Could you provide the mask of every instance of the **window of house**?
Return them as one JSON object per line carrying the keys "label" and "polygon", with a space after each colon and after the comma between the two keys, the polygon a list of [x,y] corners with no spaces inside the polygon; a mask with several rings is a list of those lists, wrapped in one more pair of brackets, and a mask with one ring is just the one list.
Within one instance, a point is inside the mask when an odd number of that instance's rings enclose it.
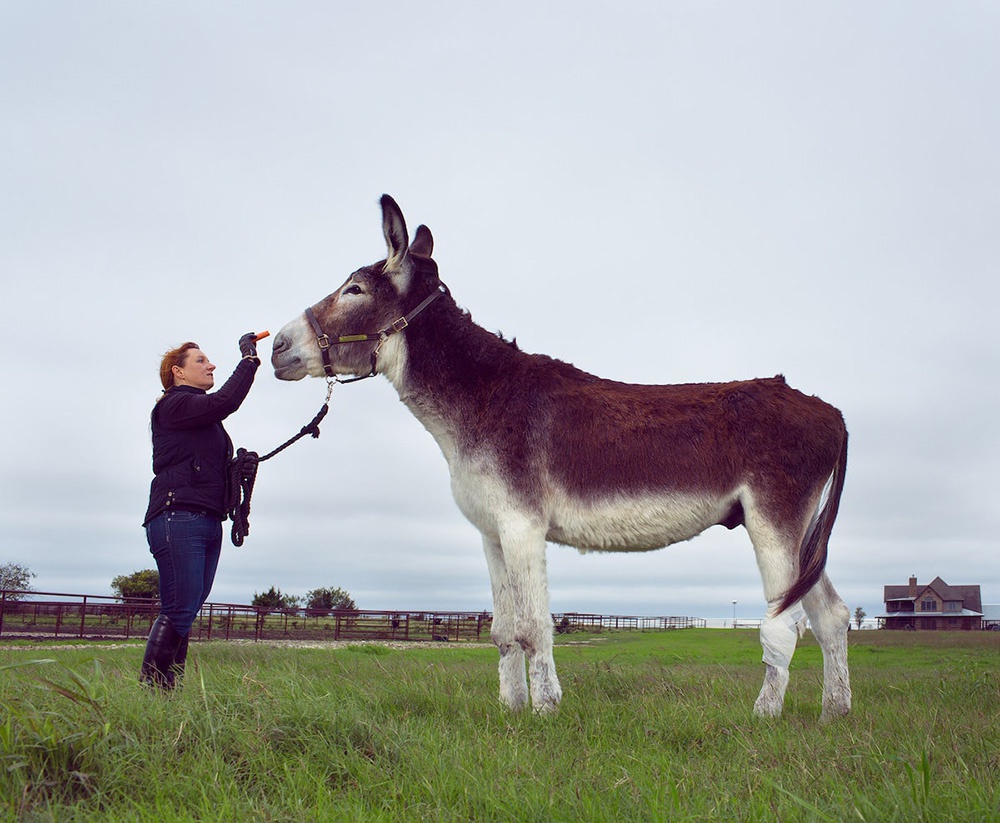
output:
{"label": "window of house", "polygon": [[960,603],[956,601],[950,601],[946,603],[946,611],[960,611]]}
{"label": "window of house", "polygon": [[925,599],[921,602],[921,611],[937,611],[937,602],[933,598],[929,598]]}

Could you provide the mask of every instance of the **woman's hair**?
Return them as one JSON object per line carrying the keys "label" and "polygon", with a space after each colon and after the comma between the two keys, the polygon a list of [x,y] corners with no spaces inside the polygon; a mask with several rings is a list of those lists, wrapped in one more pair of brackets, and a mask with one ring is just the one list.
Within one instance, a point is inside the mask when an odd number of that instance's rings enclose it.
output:
{"label": "woman's hair", "polygon": [[167,352],[163,355],[160,366],[160,377],[164,393],[165,393],[174,386],[174,377],[171,369],[175,366],[183,367],[189,350],[200,348],[198,344],[194,342],[189,341],[182,344],[178,347]]}

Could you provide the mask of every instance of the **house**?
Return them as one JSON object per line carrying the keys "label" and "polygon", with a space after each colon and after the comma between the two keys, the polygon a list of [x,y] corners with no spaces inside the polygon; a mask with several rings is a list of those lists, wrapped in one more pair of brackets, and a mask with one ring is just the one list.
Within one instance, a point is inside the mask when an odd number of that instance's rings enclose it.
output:
{"label": "house", "polygon": [[980,585],[950,586],[937,576],[930,584],[918,584],[916,576],[911,576],[907,585],[885,585],[884,590],[885,614],[878,616],[879,628],[901,630],[981,630],[983,618]]}

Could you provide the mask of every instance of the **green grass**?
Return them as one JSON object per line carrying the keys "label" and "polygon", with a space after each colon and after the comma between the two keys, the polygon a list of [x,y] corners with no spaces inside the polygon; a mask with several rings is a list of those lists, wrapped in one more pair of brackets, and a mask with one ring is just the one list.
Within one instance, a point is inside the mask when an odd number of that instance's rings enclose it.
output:
{"label": "green grass", "polygon": [[756,631],[685,630],[560,637],[556,657],[565,696],[558,716],[511,715],[497,703],[496,651],[457,644],[449,648],[357,646],[332,650],[221,643],[193,644],[184,688],[169,696],[152,694],[135,682],[143,646],[18,647],[0,650],[0,813],[7,820],[449,821],[758,820],[979,821],[1000,819],[1000,634],[851,632],[853,713],[842,721],[820,726],[821,654],[810,636],[800,641],[782,720],[761,722],[750,715],[762,675]]}

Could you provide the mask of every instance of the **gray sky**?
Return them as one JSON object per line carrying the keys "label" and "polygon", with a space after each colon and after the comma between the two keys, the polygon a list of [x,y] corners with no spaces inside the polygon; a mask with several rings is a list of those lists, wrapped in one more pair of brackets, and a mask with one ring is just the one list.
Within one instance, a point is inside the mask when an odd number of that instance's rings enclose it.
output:
{"label": "gray sky", "polygon": [[[11,2],[0,5],[0,319],[5,340],[0,411],[0,560],[27,563],[39,590],[107,595],[113,576],[153,566],[140,525],[151,477],[148,422],[161,352],[189,338],[199,342],[226,377],[238,359],[237,338],[248,329],[277,329],[359,267],[383,257],[378,196],[392,193],[409,220],[432,228],[442,278],[480,325],[602,376],[644,383],[720,381],[783,373],[792,385],[841,407],[852,435],[847,485],[830,548],[829,573],[848,605],[879,613],[883,584],[942,576],[949,584],[981,584],[985,602],[1000,602],[997,487],[998,341],[995,322],[1000,235],[1000,7],[993,3],[577,2],[553,3],[168,3]],[[451,500],[447,467],[434,442],[381,379],[337,388],[323,432],[260,467],[246,545],[226,546],[212,601],[242,603],[272,585],[294,594],[340,585],[364,608],[484,609],[492,607],[480,538]],[[716,528],[690,542],[648,554],[589,555],[549,548],[552,610],[714,616],[758,617],[765,605],[746,532]],[[312,418],[325,396],[323,381],[280,382],[264,367],[245,405],[226,425],[236,444],[267,452]]]}

